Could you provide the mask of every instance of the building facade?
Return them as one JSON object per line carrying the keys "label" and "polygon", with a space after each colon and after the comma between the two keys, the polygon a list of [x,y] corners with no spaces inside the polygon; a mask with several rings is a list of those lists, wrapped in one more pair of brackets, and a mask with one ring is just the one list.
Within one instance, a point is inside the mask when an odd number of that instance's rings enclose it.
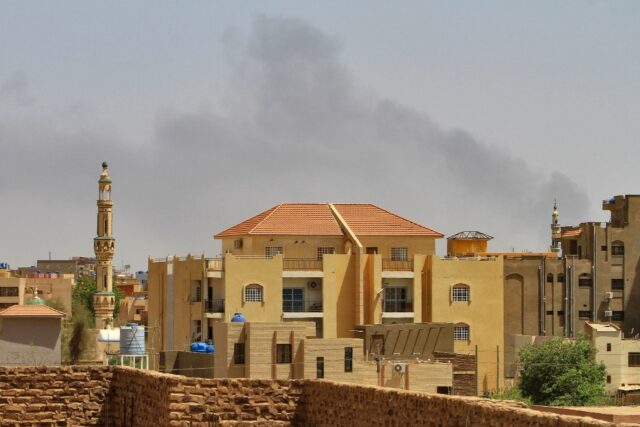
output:
{"label": "building facade", "polygon": [[[283,322],[306,321],[315,324],[315,336],[327,339],[355,338],[356,325],[432,322],[454,323],[457,331],[455,349],[474,356],[477,350],[499,364],[503,359],[502,257],[460,257],[435,257],[435,242],[442,234],[373,205],[349,204],[283,204],[274,207],[215,235],[221,241],[223,257],[191,256],[148,260],[149,327],[159,331],[151,345],[160,351],[187,350],[192,342],[212,340],[217,344],[215,328],[219,322],[229,321],[236,312],[243,313],[249,322]],[[489,392],[502,383],[501,369],[482,363],[477,390],[481,393]],[[451,303],[452,288],[457,285],[473,292],[474,300]],[[486,247],[486,242],[478,247],[466,247],[465,254]]]}

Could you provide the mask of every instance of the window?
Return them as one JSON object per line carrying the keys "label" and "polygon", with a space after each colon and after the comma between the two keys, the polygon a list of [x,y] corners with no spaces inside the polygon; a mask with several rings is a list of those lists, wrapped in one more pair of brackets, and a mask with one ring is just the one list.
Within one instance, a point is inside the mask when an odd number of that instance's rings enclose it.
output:
{"label": "window", "polygon": [[565,279],[565,275],[563,273],[559,273],[557,277],[557,282],[560,283],[564,283]]}
{"label": "window", "polygon": [[553,283],[553,275],[552,273],[548,273],[546,277],[546,282],[549,283]]}
{"label": "window", "polygon": [[0,297],[9,297],[18,296],[19,292],[18,291],[18,287],[0,287]]}
{"label": "window", "polygon": [[466,302],[470,301],[470,288],[466,285],[461,284],[453,286],[452,291],[452,301],[457,302]]}
{"label": "window", "polygon": [[611,248],[611,254],[620,256],[624,255],[624,243],[620,242],[621,241],[617,241],[612,243]]}
{"label": "window", "polygon": [[602,251],[607,251],[607,247],[606,245],[602,245],[601,248]]}
{"label": "window", "polygon": [[470,337],[470,335],[469,326],[465,324],[462,324],[454,326],[454,340],[459,341],[469,341]]}
{"label": "window", "polygon": [[235,240],[234,241],[234,249],[241,249],[243,246],[243,240],[241,239],[237,239]]}
{"label": "window", "polygon": [[283,312],[289,313],[292,312],[304,312],[304,288],[283,288]]}
{"label": "window", "polygon": [[436,393],[439,394],[443,394],[450,395],[451,393],[451,387],[449,386],[437,386]]}
{"label": "window", "polygon": [[591,311],[586,310],[582,310],[578,312],[578,317],[581,319],[590,319],[591,317]]}
{"label": "window", "polygon": [[611,351],[612,347],[611,343],[607,343],[606,346],[606,351],[609,352]]}
{"label": "window", "polygon": [[624,311],[613,311],[611,320],[614,321],[623,321],[624,319]]}
{"label": "window", "polygon": [[323,255],[326,254],[334,254],[335,252],[335,248],[333,247],[318,247],[317,250],[317,260],[319,261],[323,259]]}
{"label": "window", "polygon": [[570,240],[569,243],[569,251],[568,255],[577,255],[578,253],[578,249],[577,240]]}
{"label": "window", "polygon": [[280,247],[267,246],[266,248],[265,246],[265,255],[267,258],[271,258],[276,255],[278,254],[282,254],[283,253],[283,249],[284,248]]}
{"label": "window", "polygon": [[546,313],[548,315],[553,315],[553,310],[547,310]]}
{"label": "window", "polygon": [[558,310],[557,313],[559,316],[564,316],[565,313],[564,310]]}
{"label": "window", "polygon": [[407,296],[408,292],[406,287],[384,287],[383,312],[405,312],[409,311],[409,304],[407,300]]}
{"label": "window", "polygon": [[245,302],[263,302],[263,286],[256,284],[252,284],[245,287]]}
{"label": "window", "polygon": [[292,358],[291,349],[291,344],[276,344],[276,363],[280,364],[284,364],[291,363]]}
{"label": "window", "polygon": [[611,279],[611,289],[614,290],[624,290],[624,280],[620,278],[616,279]]}
{"label": "window", "polygon": [[392,247],[391,250],[391,260],[394,261],[407,261],[408,259],[408,248],[404,247]]}
{"label": "window", "polygon": [[579,286],[586,287],[591,287],[592,285],[592,281],[591,277],[587,274],[581,274],[579,277],[578,281]]}
{"label": "window", "polygon": [[628,354],[628,366],[631,367],[640,367],[640,353],[636,352],[631,352],[629,353]]}
{"label": "window", "polygon": [[324,378],[324,357],[317,357],[316,360],[316,378],[320,378],[318,379]]}
{"label": "window", "polygon": [[245,364],[245,344],[243,343],[235,343],[234,346],[233,358],[234,364],[241,365]]}
{"label": "window", "polygon": [[353,348],[351,347],[345,347],[344,352],[344,371],[347,372],[352,372],[353,366]]}
{"label": "window", "polygon": [[612,383],[611,382],[611,375],[607,375],[606,378],[607,385],[608,384]]}

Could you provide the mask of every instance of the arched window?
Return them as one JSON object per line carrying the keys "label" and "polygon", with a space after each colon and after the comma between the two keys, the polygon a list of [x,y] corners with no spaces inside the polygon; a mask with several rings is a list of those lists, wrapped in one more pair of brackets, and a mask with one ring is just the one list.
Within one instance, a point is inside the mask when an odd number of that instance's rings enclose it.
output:
{"label": "arched window", "polygon": [[553,275],[552,273],[548,273],[546,277],[546,282],[549,283],[553,283]]}
{"label": "arched window", "polygon": [[611,245],[611,255],[624,255],[624,243],[621,241],[613,241]]}
{"label": "arched window", "polygon": [[564,283],[565,281],[565,277],[564,273],[559,273],[557,276],[557,282],[560,283]]}
{"label": "arched window", "polygon": [[590,275],[586,273],[581,273],[578,280],[579,282],[579,286],[588,287],[592,286],[592,280]]}
{"label": "arched window", "polygon": [[470,287],[465,284],[457,284],[452,287],[451,301],[456,302],[470,302]]}
{"label": "arched window", "polygon": [[263,302],[264,298],[263,291],[263,286],[256,284],[250,284],[245,287],[244,292],[244,302]]}
{"label": "arched window", "polygon": [[459,323],[454,326],[454,340],[457,341],[469,341],[470,339],[470,328],[468,324],[463,323]]}

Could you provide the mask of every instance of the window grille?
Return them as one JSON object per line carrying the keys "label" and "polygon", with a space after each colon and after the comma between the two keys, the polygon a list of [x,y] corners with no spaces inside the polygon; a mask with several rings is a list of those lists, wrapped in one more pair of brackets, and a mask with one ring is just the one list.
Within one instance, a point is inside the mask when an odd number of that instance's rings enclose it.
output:
{"label": "window grille", "polygon": [[259,285],[248,285],[245,289],[245,302],[263,302],[263,287]]}
{"label": "window grille", "polygon": [[470,334],[469,327],[468,325],[456,325],[458,326],[454,326],[454,340],[459,341],[469,341]]}
{"label": "window grille", "polygon": [[391,260],[394,261],[407,261],[408,259],[408,248],[404,247],[392,247],[391,250]]}

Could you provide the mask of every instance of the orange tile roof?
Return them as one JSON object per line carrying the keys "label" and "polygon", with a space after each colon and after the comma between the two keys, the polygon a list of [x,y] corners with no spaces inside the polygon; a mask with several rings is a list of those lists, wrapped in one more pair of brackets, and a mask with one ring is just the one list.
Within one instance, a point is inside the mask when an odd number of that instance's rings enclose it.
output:
{"label": "orange tile roof", "polygon": [[409,220],[372,204],[334,204],[334,206],[351,229],[357,235],[395,235],[443,237],[443,234]]}
{"label": "orange tile roof", "polygon": [[[217,234],[213,237],[218,238],[247,235],[296,235],[319,236],[340,236],[344,234],[339,223],[334,216],[329,204],[309,203],[285,203],[276,206]],[[443,237],[443,234],[423,226],[371,204],[334,204],[335,208],[346,223],[356,235],[387,235],[424,236]]]}
{"label": "orange tile roof", "polygon": [[65,316],[65,313],[54,309],[45,305],[14,305],[0,311],[0,317],[58,317],[60,318]]}
{"label": "orange tile roof", "polygon": [[328,204],[308,203],[285,203],[276,206],[217,234],[213,237],[218,238],[247,235],[300,235],[323,236],[339,236],[343,235],[341,228],[332,213]]}

